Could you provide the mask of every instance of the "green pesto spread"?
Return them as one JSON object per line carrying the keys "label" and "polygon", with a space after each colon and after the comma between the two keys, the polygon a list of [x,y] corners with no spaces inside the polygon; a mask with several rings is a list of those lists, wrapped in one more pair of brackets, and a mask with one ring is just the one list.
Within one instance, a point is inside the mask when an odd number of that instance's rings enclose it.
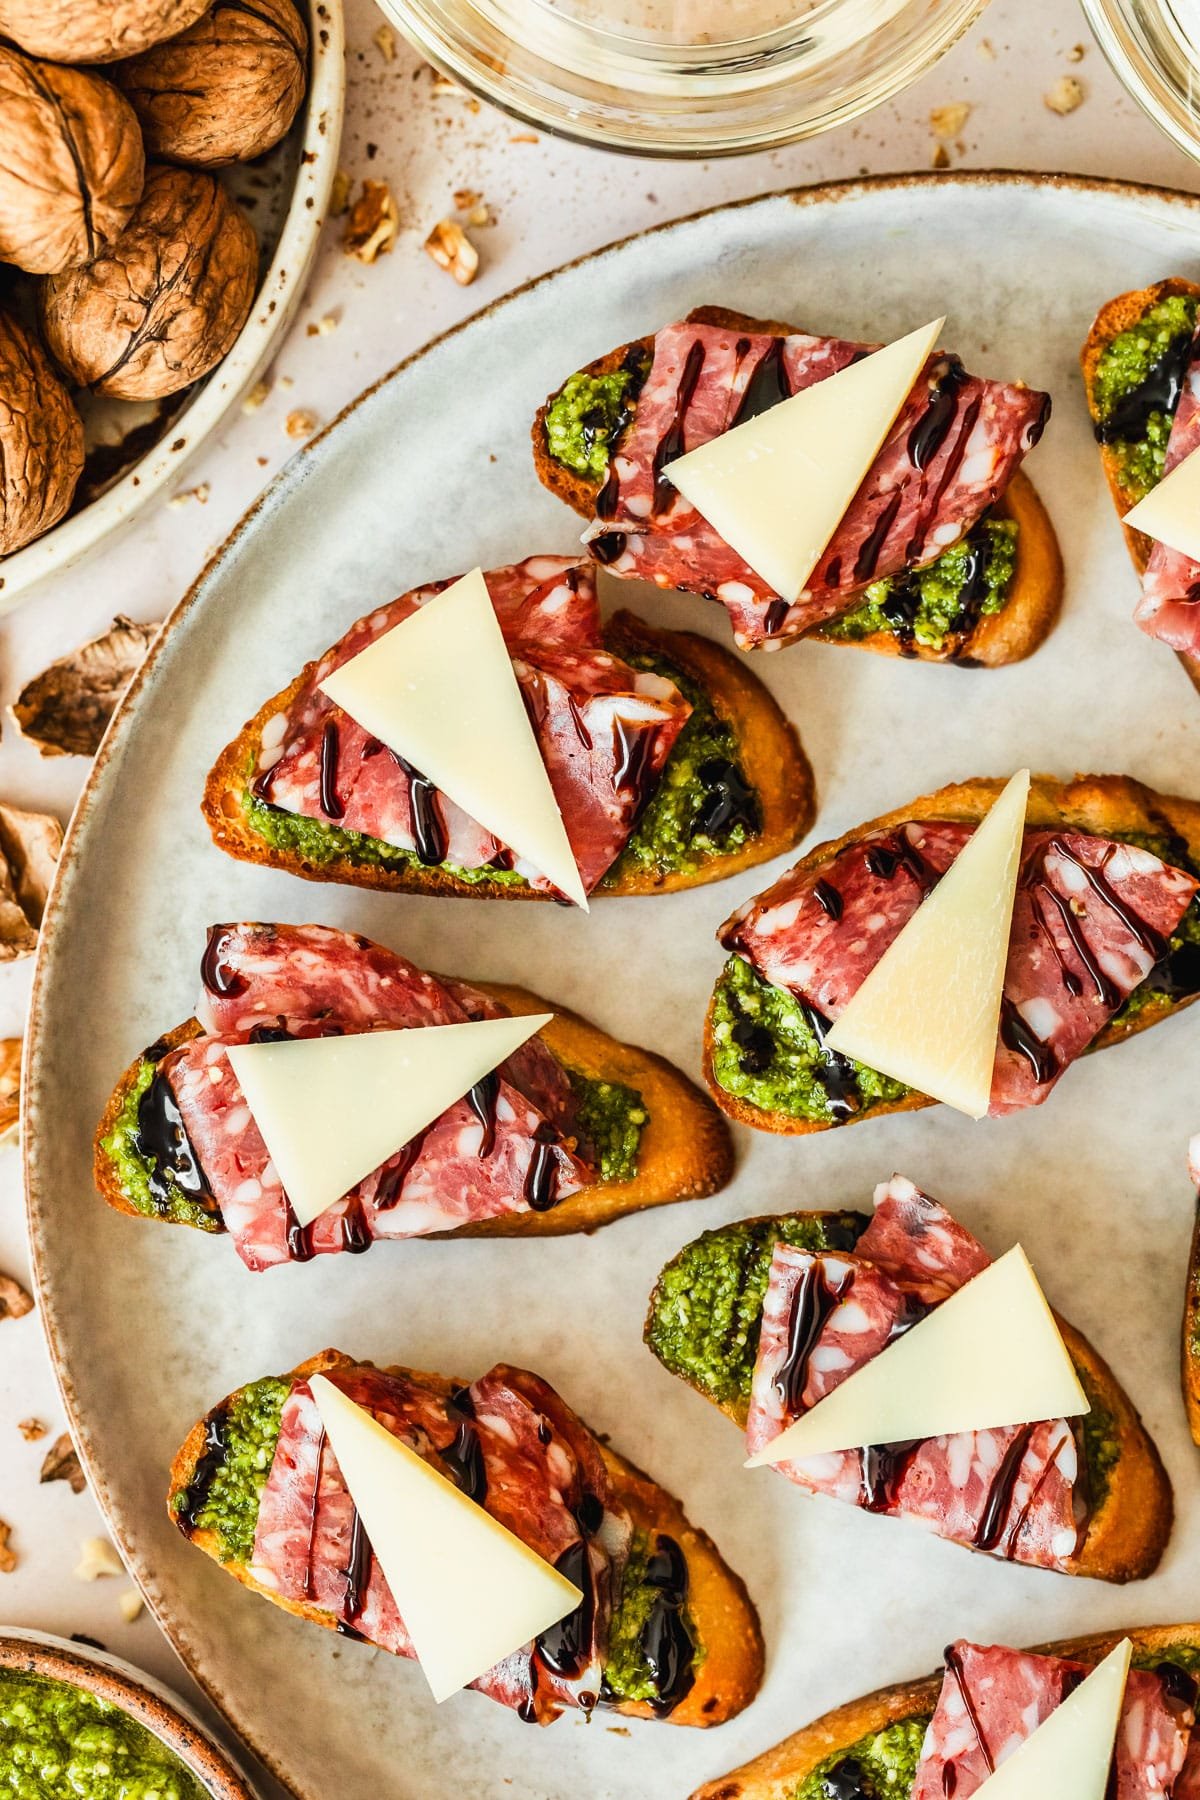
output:
{"label": "green pesto spread", "polygon": [[204,1790],[177,1757],[144,1726],[116,1706],[64,1681],[12,1671],[0,1671],[0,1794],[16,1800],[204,1800]]}
{"label": "green pesto spread", "polygon": [[827,1758],[793,1790],[791,1800],[827,1800],[835,1790],[834,1785],[826,1785],[827,1779],[851,1764],[855,1765],[858,1792],[867,1800],[906,1800],[914,1784],[930,1714],[918,1714],[891,1724]]}
{"label": "green pesto spread", "polygon": [[[1099,355],[1093,377],[1093,398],[1100,425],[1104,425],[1122,400],[1139,388],[1175,342],[1195,331],[1198,301],[1190,295],[1170,295],[1151,306],[1133,326],[1117,335]],[[1140,499],[1162,479],[1167,442],[1173,417],[1160,410],[1151,411],[1139,436],[1134,440],[1116,439],[1108,445],[1119,460],[1121,480],[1133,500]]]}
{"label": "green pesto spread", "polygon": [[1110,1490],[1112,1472],[1122,1454],[1117,1418],[1104,1403],[1086,1369],[1076,1364],[1076,1372],[1092,1409],[1081,1418],[1084,1458],[1086,1466],[1088,1493],[1092,1514],[1098,1512],[1107,1498]]}
{"label": "green pesto spread", "polygon": [[724,1405],[748,1401],[758,1348],[762,1309],[774,1248],[778,1241],[813,1251],[852,1248],[866,1220],[853,1213],[791,1215],[747,1221],[712,1230],[685,1246],[661,1273],[652,1297],[645,1330],[646,1344],[664,1366],[714,1402]]}
{"label": "green pesto spread", "polygon": [[998,614],[1009,601],[1015,571],[1018,525],[1014,520],[986,518],[965,538],[925,566],[880,579],[866,588],[858,605],[822,627],[824,634],[841,640],[856,641],[878,632],[911,633],[917,643],[939,652],[954,635],[970,630],[979,617]]}
{"label": "green pesto spread", "polygon": [[248,1564],[252,1558],[260,1500],[269,1476],[279,1433],[281,1412],[291,1390],[291,1381],[268,1377],[251,1383],[236,1394],[229,1406],[210,1418],[208,1434],[210,1444],[215,1437],[222,1448],[204,1472],[207,1480],[202,1492],[182,1491],[173,1501],[176,1514],[188,1514],[188,1528],[215,1532],[220,1560]]}
{"label": "green pesto spread", "polygon": [[[743,958],[731,954],[718,981],[713,1000],[713,1069],[716,1080],[725,1091],[755,1107],[822,1124],[838,1123],[838,1113],[821,1073],[828,1067],[828,1057],[801,1005],[787,992],[763,981]],[[902,1084],[844,1057],[838,1065],[846,1081],[852,1084],[860,1115],[880,1104],[899,1100],[909,1091]]]}
{"label": "green pesto spread", "polygon": [[156,1062],[143,1057],[111,1129],[101,1142],[101,1147],[114,1166],[123,1194],[139,1213],[212,1231],[221,1230],[220,1217],[183,1192],[167,1173],[161,1178],[162,1198],[152,1189],[151,1180],[156,1171],[155,1158],[142,1150],[140,1142],[138,1108],[156,1073]]}
{"label": "green pesto spread", "polygon": [[577,1102],[579,1124],[595,1156],[601,1180],[614,1183],[631,1181],[636,1175],[642,1134],[650,1118],[640,1092],[624,1084],[586,1076],[576,1071],[566,1070]]}
{"label": "green pesto spread", "polygon": [[[756,795],[746,782],[733,726],[718,714],[704,688],[665,657],[628,649],[622,655],[634,668],[663,676],[675,683],[693,709],[676,742],[659,781],[623,851],[604,878],[602,886],[615,886],[627,875],[652,873],[661,878],[680,872],[694,872],[715,857],[734,852],[761,831],[761,812]],[[720,784],[722,791],[742,799],[729,820],[714,828],[705,829]]]}
{"label": "green pesto spread", "polygon": [[572,375],[550,402],[545,415],[546,442],[550,455],[565,467],[599,485],[607,474],[611,447],[632,417],[633,406],[649,368],[649,359],[643,352],[631,363],[599,376],[581,372]]}
{"label": "green pesto spread", "polygon": [[[637,1529],[632,1540],[612,1612],[603,1673],[605,1696],[615,1702],[655,1702],[659,1697],[659,1689],[642,1640],[652,1611],[662,1592],[645,1580],[651,1549],[649,1533]],[[685,1605],[683,1612],[684,1626],[693,1646],[692,1667],[695,1671],[705,1658],[693,1615]]]}

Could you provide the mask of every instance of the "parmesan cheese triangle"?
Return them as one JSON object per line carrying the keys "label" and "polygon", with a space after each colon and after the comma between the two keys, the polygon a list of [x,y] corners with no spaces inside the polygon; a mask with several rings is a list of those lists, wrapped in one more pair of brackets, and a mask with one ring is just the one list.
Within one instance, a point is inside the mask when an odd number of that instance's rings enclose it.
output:
{"label": "parmesan cheese triangle", "polygon": [[790,604],[799,597],[874,460],[935,345],[945,321],[943,317],[805,389],[666,465],[662,472],[757,574]]}
{"label": "parmesan cheese triangle", "polygon": [[478,567],[376,640],[320,683],[323,692],[366,730],[417,769],[482,826],[528,862],[586,912],[587,899],[563,821],[482,573]]}
{"label": "parmesan cheese triangle", "polygon": [[498,1018],[454,1024],[229,1046],[227,1056],[299,1223],[306,1226],[423,1130],[553,1018],[548,1014]]}
{"label": "parmesan cheese triangle", "polygon": [[1171,469],[1123,518],[1123,523],[1196,560],[1200,560],[1200,450],[1194,450]]}
{"label": "parmesan cheese triangle", "polygon": [[315,1374],[309,1382],[330,1445],[435,1699],[439,1704],[572,1612],[585,1598],[579,1589],[326,1378]]}
{"label": "parmesan cheese triangle", "polygon": [[827,1035],[827,1046],[979,1120],[988,1110],[998,1040],[1000,1012],[1028,802],[1029,771],[1015,774],[958,856],[874,966]]}
{"label": "parmesan cheese triangle", "polygon": [[982,1785],[979,1792],[990,1800],[1104,1800],[1108,1792],[1113,1754],[1124,1698],[1132,1650],[1131,1642],[1126,1638],[1067,1696]]}
{"label": "parmesan cheese triangle", "polygon": [[1018,1246],[997,1260],[854,1373],[748,1460],[747,1467],[793,1461],[820,1454],[1082,1415],[1091,1409],[1054,1318],[1023,1250]]}

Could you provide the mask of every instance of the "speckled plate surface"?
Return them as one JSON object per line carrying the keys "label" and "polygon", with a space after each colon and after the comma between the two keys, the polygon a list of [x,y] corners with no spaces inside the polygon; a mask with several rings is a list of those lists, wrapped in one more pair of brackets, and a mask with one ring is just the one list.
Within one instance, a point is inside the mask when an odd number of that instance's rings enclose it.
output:
{"label": "speckled plate surface", "polygon": [[[1177,1317],[1192,1208],[1183,1153],[1198,1110],[1194,1072],[1200,1010],[1073,1069],[1044,1111],[976,1126],[940,1108],[797,1141],[741,1134],[738,1180],[724,1195],[621,1222],[589,1240],[414,1243],[251,1277],[226,1243],[108,1213],[90,1188],[90,1136],[113,1081],[138,1048],[190,1011],[206,924],[245,915],[361,928],[431,967],[524,982],[697,1069],[705,998],[720,962],[713,930],[765,874],[657,900],[601,901],[586,918],[561,909],[373,896],[230,863],[211,847],[197,809],[204,771],[243,718],[364,610],[422,579],[575,543],[578,523],[534,482],[526,437],[533,407],[564,374],[604,350],[706,301],[862,338],[892,337],[942,311],[968,366],[1052,389],[1056,416],[1029,466],[1063,537],[1070,582],[1061,626],[1029,664],[996,673],[917,665],[814,645],[754,664],[798,722],[818,775],[822,837],[953,778],[1012,770],[1126,769],[1159,787],[1200,794],[1200,705],[1176,661],[1129,622],[1136,591],[1090,438],[1075,359],[1094,310],[1113,293],[1170,273],[1200,276],[1200,201],[1087,181],[940,175],[767,197],[633,239],[518,292],[393,373],[296,458],[225,546],[179,611],[110,733],[76,818],[44,933],[31,1028],[26,1139],[30,1221],[45,1323],[74,1428],[101,1504],[172,1642],[235,1726],[303,1800],[581,1800],[681,1796],[832,1704],[931,1667],[956,1633],[1014,1642],[1200,1612],[1200,1477],[1178,1398]],[[173,1532],[162,1507],[168,1461],[193,1419],[236,1384],[327,1346],[471,1377],[501,1356],[538,1368],[618,1447],[682,1495],[748,1582],[762,1612],[771,1661],[761,1699],[739,1719],[711,1734],[570,1718],[541,1734],[470,1693],[434,1710],[414,1667],[298,1623],[235,1585]],[[729,1218],[798,1206],[866,1205],[874,1183],[898,1168],[950,1203],[996,1252],[1023,1240],[1056,1304],[1111,1358],[1165,1452],[1180,1508],[1175,1540],[1156,1577],[1126,1590],[1017,1570],[743,1471],[738,1436],[724,1419],[668,1377],[640,1345],[641,1320],[656,1270],[688,1237]],[[723,615],[696,602],[650,595],[648,615],[727,637]]]}

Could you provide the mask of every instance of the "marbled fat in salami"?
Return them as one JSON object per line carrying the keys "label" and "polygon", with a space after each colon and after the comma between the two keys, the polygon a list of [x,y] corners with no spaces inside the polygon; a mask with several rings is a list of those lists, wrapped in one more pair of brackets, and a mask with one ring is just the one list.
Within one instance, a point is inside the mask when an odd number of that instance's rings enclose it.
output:
{"label": "marbled fat in salami", "polygon": [[726,607],[740,648],[776,647],[848,609],[865,585],[907,567],[930,562],[965,535],[1007,487],[1026,452],[1038,441],[1049,413],[1049,395],[970,376],[957,358],[940,351],[930,358],[798,601],[789,606],[682,496],[662,473],[665,464],[774,404],[844,369],[877,347],[794,332],[783,338],[713,324],[672,323],[655,336],[653,361],[630,426],[619,442],[587,536],[592,553],[613,572],[715,599]]}
{"label": "marbled fat in salami", "polygon": [[564,1069],[536,1038],[501,1066],[483,1093],[460,1100],[342,1199],[301,1231],[226,1054],[230,1045],[277,1037],[307,1037],[382,1028],[417,1028],[497,1015],[497,1004],[464,983],[447,985],[368,939],[322,927],[238,924],[212,928],[197,1016],[208,1029],[162,1058],[156,1078],[168,1084],[209,1191],[243,1261],[254,1271],[331,1252],[366,1250],[375,1239],[422,1235],[529,1208],[535,1196],[532,1171],[538,1165],[542,1200],[563,1200],[596,1178],[594,1168],[579,1149],[575,1098]]}
{"label": "marbled fat in salami", "polygon": [[[612,1607],[633,1534],[629,1514],[614,1493],[596,1439],[548,1384],[535,1375],[502,1364],[450,1397],[415,1378],[347,1363],[327,1369],[328,1379],[577,1585],[586,1596],[579,1610],[471,1684],[537,1723],[550,1723],[564,1708],[590,1710],[598,1702]],[[415,1655],[399,1609],[363,1531],[307,1382],[298,1381],[284,1405],[276,1450],[259,1506],[251,1574],[273,1594],[326,1612],[344,1629],[396,1655]]]}
{"label": "marbled fat in salami", "polygon": [[[990,1113],[1012,1112],[1044,1101],[1067,1066],[1083,1053],[1163,954],[1200,883],[1144,849],[1066,830],[1027,830],[1014,910]],[[825,1021],[835,1020],[975,830],[974,824],[921,820],[860,838],[817,868],[793,869],[725,922],[719,941],[748,960],[764,980],[797,996]]]}
{"label": "marbled fat in salami", "polygon": [[[997,1768],[1023,1744],[1090,1672],[1088,1665],[1057,1657],[959,1641],[948,1648],[946,1672],[936,1709],[926,1734],[910,1800],[970,1800]],[[1195,1683],[1183,1675],[1183,1685],[1154,1671],[1133,1669],[1129,1675],[1115,1749],[1111,1800],[1180,1800],[1185,1790],[1177,1782],[1187,1754],[1194,1720]]]}
{"label": "marbled fat in salami", "polygon": [[[875,1190],[875,1215],[851,1254],[813,1253],[779,1242],[772,1260],[751,1395],[746,1444],[754,1454],[990,1263],[986,1251],[947,1211],[901,1176]],[[800,1486],[876,1512],[913,1520],[939,1535],[1017,1562],[1061,1570],[1075,1553],[1085,1512],[1074,1433],[1061,1419],[885,1446],[868,1446],[774,1465]]]}
{"label": "marbled fat in salami", "polygon": [[[592,566],[561,558],[537,557],[486,573],[486,581],[585,888],[590,891],[621,852],[692,708],[672,682],[652,672],[636,670],[603,648]],[[450,585],[442,581],[410,592],[357,622],[333,648],[306,670],[298,691],[264,728],[252,787],[259,798],[273,806],[413,852],[424,865],[446,863],[463,870],[514,869],[538,889],[553,891],[550,882],[368,733],[323,693],[319,683]]]}
{"label": "marbled fat in salami", "polygon": [[[1200,656],[1200,564],[1183,552],[1155,540],[1142,579],[1142,593],[1134,615],[1141,629],[1186,656]],[[1192,341],[1188,365],[1167,444],[1164,467],[1164,475],[1200,447],[1200,329]]]}

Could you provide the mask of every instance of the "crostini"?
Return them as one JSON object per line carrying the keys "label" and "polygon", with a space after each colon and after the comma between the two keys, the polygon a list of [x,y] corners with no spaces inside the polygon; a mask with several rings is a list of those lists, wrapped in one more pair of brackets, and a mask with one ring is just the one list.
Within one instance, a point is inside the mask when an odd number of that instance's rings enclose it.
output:
{"label": "crostini", "polygon": [[[948,1212],[901,1176],[876,1189],[874,1214],[804,1212],[741,1221],[706,1233],[683,1248],[662,1272],[651,1297],[644,1334],[648,1346],[663,1366],[717,1406],[745,1432],[749,1452],[761,1452],[797,1418],[819,1412],[822,1400],[862,1367],[882,1369],[889,1347],[993,1265],[986,1251]],[[1058,1331],[1090,1410],[1072,1418],[1004,1425],[980,1418],[981,1429],[912,1438],[907,1428],[887,1431],[879,1444],[775,1465],[802,1488],[919,1525],[972,1549],[1043,1569],[1119,1582],[1143,1578],[1156,1567],[1168,1542],[1173,1514],[1171,1483],[1139,1416],[1107,1365],[1083,1336],[1059,1318]],[[952,1360],[957,1371],[989,1351],[978,1332]]]}
{"label": "crostini", "polygon": [[[1031,781],[990,1108],[995,1114],[1041,1103],[1077,1055],[1122,1041],[1189,1005],[1200,989],[1200,803],[1156,792],[1127,777],[1100,775],[1063,782],[1041,775]],[[709,1004],[704,1067],[712,1093],[728,1116],[763,1130],[800,1135],[933,1104],[928,1097],[825,1046],[831,1019],[836,1019],[987,813],[1004,783],[983,779],[947,786],[812,850],[768,890],[739,908],[717,934],[729,956]]]}
{"label": "crostini", "polygon": [[1062,561],[1049,516],[1018,463],[1041,434],[1049,408],[1048,395],[967,376],[956,356],[938,353],[912,392],[799,602],[789,607],[660,475],[666,462],[862,358],[864,346],[819,337],[722,308],[702,307],[656,334],[619,347],[571,375],[537,412],[532,431],[535,468],[543,484],[591,523],[587,538],[590,553],[616,575],[638,576],[725,603],[740,647],[777,646],[804,636],[924,660],[996,666],[1021,660],[1038,647],[1057,619],[1062,597]]}
{"label": "crostini", "polygon": [[[654,629],[624,611],[601,627],[592,564],[542,555],[484,576],[584,891],[601,895],[649,894],[702,885],[767,861],[800,841],[816,814],[812,773],[795,731],[765,688],[727,652],[698,635]],[[339,643],[266,702],[220,755],[207,780],[202,809],[218,847],[240,860],[268,864],[311,879],[380,889],[473,898],[554,900],[562,892],[533,861],[427,779],[395,743],[386,745],[325,693],[321,685],[403,626],[452,584],[436,583],[408,594],[353,625]],[[512,787],[497,765],[500,750],[472,718],[463,718],[457,742],[476,760],[475,787]],[[463,645],[447,643],[451,665]],[[459,703],[451,682],[446,711]]]}
{"label": "crostini", "polygon": [[1168,278],[1141,290],[1124,293],[1107,302],[1094,319],[1081,353],[1084,386],[1105,475],[1135,569],[1143,580],[1143,593],[1133,616],[1143,631],[1173,647],[1192,681],[1200,687],[1200,608],[1194,601],[1200,570],[1194,560],[1124,523],[1126,515],[1155,489],[1167,473],[1200,444],[1200,414],[1193,388],[1200,355],[1196,332],[1200,301],[1200,285],[1180,278]]}
{"label": "crostini", "polygon": [[601,1709],[683,1725],[718,1725],[748,1706],[762,1681],[764,1650],[757,1615],[743,1584],[676,1500],[592,1432],[545,1381],[502,1363],[471,1384],[401,1368],[380,1369],[329,1349],[282,1377],[257,1380],[229,1395],[191,1430],[174,1461],[166,1507],[183,1534],[243,1584],[295,1615],[400,1655],[414,1656],[413,1644],[372,1547],[354,1527],[356,1503],[334,1455],[323,1449],[323,1424],[309,1382],[322,1374],[544,1559],[566,1573],[584,1594],[579,1610],[471,1683],[530,1722],[548,1724],[562,1712]]}
{"label": "crostini", "polygon": [[[594,1229],[630,1211],[717,1192],[731,1176],[732,1154],[728,1129],[713,1104],[666,1060],[613,1038],[569,1011],[551,1007],[520,988],[432,976],[366,938],[322,927],[252,923],[212,927],[204,955],[197,1016],[158,1039],[124,1073],[109,1102],[95,1140],[94,1175],[101,1197],[124,1213],[230,1234],[240,1256],[253,1271],[322,1254],[363,1251],[379,1238],[421,1235],[553,1235]],[[241,1045],[548,1013],[554,1017],[491,1074],[465,1083],[462,1097],[309,1223],[300,1225],[229,1059],[229,1049]]]}
{"label": "crostini", "polygon": [[[909,1800],[971,1800],[995,1766],[1003,1767],[1002,1747],[1030,1742],[1036,1729],[1126,1637],[1132,1643],[1132,1666],[1121,1704],[1116,1744],[1114,1800],[1138,1800],[1149,1795],[1186,1800],[1200,1775],[1200,1739],[1195,1730],[1200,1624],[1142,1627],[1075,1638],[1028,1652],[959,1641],[948,1647],[945,1669],[925,1678],[893,1685],[828,1713],[747,1764],[697,1789],[690,1800]],[[980,1726],[961,1727],[964,1716]]]}

